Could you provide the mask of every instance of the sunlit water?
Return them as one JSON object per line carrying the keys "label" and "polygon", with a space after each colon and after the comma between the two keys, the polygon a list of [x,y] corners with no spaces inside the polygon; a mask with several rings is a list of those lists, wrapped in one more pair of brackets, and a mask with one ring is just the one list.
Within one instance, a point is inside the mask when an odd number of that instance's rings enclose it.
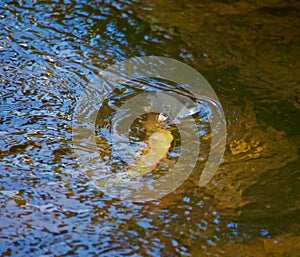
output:
{"label": "sunlit water", "polygon": [[[67,1],[63,3],[20,1],[0,4],[0,87],[0,253],[5,256],[239,256],[243,252],[251,256],[299,256],[299,204],[299,112],[300,108],[299,69],[299,5],[279,1],[275,4],[240,1],[235,3],[184,1],[107,1],[99,3],[92,1]],[[76,104],[84,91],[100,69],[132,56],[158,55],[169,57],[185,62],[201,72],[214,88],[223,105],[226,118],[228,135],[224,161],[211,183],[205,189],[197,186],[205,158],[209,152],[209,128],[204,127],[198,132],[202,140],[197,166],[190,178],[173,193],[157,201],[141,203],[119,200],[104,193],[92,184],[90,177],[80,165],[72,147],[72,120]],[[113,111],[124,97],[137,94],[140,89],[125,89],[110,95],[109,103],[103,101],[103,108],[95,129],[99,147],[97,155],[103,158],[109,156],[109,163],[103,162],[103,169],[120,165],[117,158],[111,158],[111,147],[101,129],[107,125]],[[180,139],[171,148],[169,159],[176,161],[180,149]]]}

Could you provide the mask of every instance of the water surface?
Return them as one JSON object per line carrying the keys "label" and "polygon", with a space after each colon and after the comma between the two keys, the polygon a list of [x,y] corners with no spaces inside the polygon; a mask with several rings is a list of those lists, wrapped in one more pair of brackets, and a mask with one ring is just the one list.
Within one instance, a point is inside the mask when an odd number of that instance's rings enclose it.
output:
{"label": "water surface", "polygon": [[[262,2],[244,1],[122,1],[6,1],[0,5],[0,201],[0,252],[2,256],[230,256],[240,256],[241,251],[250,256],[300,256],[299,211],[300,202],[299,195],[299,131],[300,97],[299,74],[300,69],[299,16],[300,4],[290,1]],[[174,192],[158,201],[142,203],[123,201],[111,197],[91,185],[89,177],[84,173],[72,151],[72,120],[75,107],[81,94],[100,69],[131,57],[157,55],[176,59],[194,67],[210,82],[222,103],[227,123],[227,142],[224,160],[215,177],[206,188],[198,188],[198,182],[202,166],[201,158],[191,177]],[[209,144],[201,143],[200,158],[209,152]]]}

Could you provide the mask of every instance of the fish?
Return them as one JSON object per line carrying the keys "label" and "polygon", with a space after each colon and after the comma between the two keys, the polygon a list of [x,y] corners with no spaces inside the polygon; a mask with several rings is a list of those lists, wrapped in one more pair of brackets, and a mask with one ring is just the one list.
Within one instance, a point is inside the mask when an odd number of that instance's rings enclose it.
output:
{"label": "fish", "polygon": [[[144,141],[146,146],[141,149],[137,154],[136,158],[133,164],[125,170],[114,174],[113,177],[107,180],[97,184],[105,187],[112,186],[120,184],[124,182],[128,182],[133,180],[137,180],[154,170],[161,161],[167,160],[167,155],[171,147],[174,138],[172,134],[169,130],[165,128],[159,120],[154,120],[152,116],[144,124],[147,129],[148,138]],[[171,165],[169,161],[169,165]]]}
{"label": "fish", "polygon": [[172,134],[169,130],[162,128],[157,128],[149,137],[147,141],[148,148],[144,150],[142,154],[137,158],[135,167],[131,168],[131,172],[138,175],[143,176],[155,169],[159,162],[166,158],[172,143],[173,139],[174,139]]}

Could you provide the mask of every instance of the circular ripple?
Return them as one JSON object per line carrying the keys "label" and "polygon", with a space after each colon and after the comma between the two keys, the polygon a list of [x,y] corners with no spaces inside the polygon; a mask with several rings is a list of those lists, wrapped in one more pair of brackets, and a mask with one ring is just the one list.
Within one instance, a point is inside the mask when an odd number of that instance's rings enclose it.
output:
{"label": "circular ripple", "polygon": [[[104,70],[88,85],[78,101],[74,117],[73,128],[73,136],[74,150],[83,169],[90,177],[96,187],[110,195],[122,199],[128,199],[136,201],[146,201],[160,198],[170,193],[180,186],[189,176],[195,167],[199,152],[200,142],[195,120],[190,117],[199,111],[204,110],[211,129],[211,147],[209,155],[199,181],[199,186],[204,186],[211,180],[220,164],[224,153],[226,138],[226,125],[221,105],[214,91],[207,81],[194,69],[178,61],[169,58],[150,56],[152,57],[143,57],[133,58],[111,66]],[[112,172],[111,163],[114,158],[129,164],[136,154],[136,148],[130,143],[129,136],[131,125],[137,118],[148,113],[165,113],[175,122],[180,134],[181,150],[176,163],[168,173],[156,180],[150,180],[142,181],[134,176],[129,179]],[[113,153],[109,162],[100,159],[95,135],[95,125],[99,120],[99,109],[103,111],[104,102],[110,118],[107,128],[104,132],[107,138],[108,145]],[[152,78],[169,81],[178,86],[161,87],[156,85],[156,90],[146,90],[145,84],[140,82]],[[136,89],[133,94],[129,89],[121,91],[121,85],[127,85]],[[120,97],[114,98],[116,90]]]}

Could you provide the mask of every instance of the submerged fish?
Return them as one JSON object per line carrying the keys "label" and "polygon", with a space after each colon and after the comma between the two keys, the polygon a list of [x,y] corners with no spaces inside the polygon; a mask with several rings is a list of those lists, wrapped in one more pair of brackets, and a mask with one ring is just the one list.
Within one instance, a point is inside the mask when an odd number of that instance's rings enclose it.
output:
{"label": "submerged fish", "polygon": [[173,136],[171,132],[169,130],[161,128],[158,127],[149,137],[147,143],[148,146],[146,150],[144,150],[144,153],[140,155],[137,159],[136,163],[136,167],[130,169],[132,173],[137,173],[142,176],[146,174],[155,169],[157,165],[161,160],[165,159],[170,148],[173,140]]}
{"label": "submerged fish", "polygon": [[156,115],[154,120],[152,116],[144,123],[144,127],[146,128],[148,136],[146,140],[146,147],[141,150],[137,155],[136,159],[133,165],[128,168],[127,170],[116,174],[110,179],[104,182],[100,183],[98,181],[98,185],[112,186],[123,182],[132,180],[136,178],[140,178],[147,174],[155,169],[158,164],[166,158],[172,143],[174,139],[172,133],[164,127],[163,123],[166,119],[161,120],[162,116],[157,117]]}

